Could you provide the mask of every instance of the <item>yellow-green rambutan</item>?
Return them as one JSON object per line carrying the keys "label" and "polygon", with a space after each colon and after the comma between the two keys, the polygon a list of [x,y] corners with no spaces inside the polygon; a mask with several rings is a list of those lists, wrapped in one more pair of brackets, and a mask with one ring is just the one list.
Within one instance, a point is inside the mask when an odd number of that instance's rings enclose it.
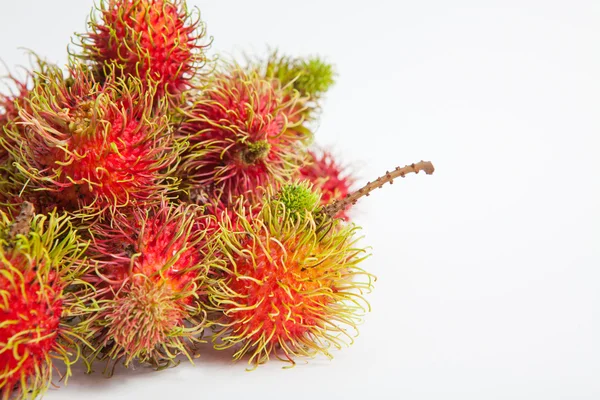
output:
{"label": "yellow-green rambutan", "polygon": [[309,123],[318,118],[323,96],[335,82],[335,75],[334,67],[317,56],[305,57],[293,57],[281,54],[276,50],[270,53],[266,60],[250,60],[248,69],[256,71],[265,79],[272,81],[291,94],[295,92],[299,93],[301,100],[302,108],[297,116],[302,118],[302,124],[297,128],[307,132],[311,131]]}
{"label": "yellow-green rambutan", "polygon": [[289,85],[300,93],[301,96],[308,97],[312,100],[317,100],[325,94],[335,82],[335,72],[333,66],[317,56],[303,58],[281,55],[276,51],[272,51],[265,62],[254,62],[253,65],[261,70],[263,75],[267,78],[272,79],[277,79],[284,86]]}

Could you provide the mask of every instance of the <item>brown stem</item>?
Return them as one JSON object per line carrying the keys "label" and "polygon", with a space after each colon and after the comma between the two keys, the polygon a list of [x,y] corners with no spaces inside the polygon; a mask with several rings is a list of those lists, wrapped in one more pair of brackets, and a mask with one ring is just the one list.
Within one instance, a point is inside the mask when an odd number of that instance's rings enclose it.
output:
{"label": "brown stem", "polygon": [[22,235],[27,234],[30,230],[30,226],[35,212],[33,204],[29,202],[25,202],[21,204],[21,209],[19,215],[15,218],[14,222],[10,226],[9,236],[13,240],[17,235],[22,234]]}
{"label": "brown stem", "polygon": [[428,161],[422,161],[404,167],[397,167],[391,172],[386,172],[385,175],[378,178],[374,182],[369,182],[362,188],[354,192],[349,194],[342,200],[336,200],[329,204],[323,207],[322,212],[326,215],[332,218],[347,207],[355,204],[362,197],[369,196],[372,191],[383,186],[384,184],[388,183],[392,184],[394,179],[400,177],[404,178],[407,173],[414,173],[416,174],[423,170],[428,176],[434,173],[434,167],[432,163]]}

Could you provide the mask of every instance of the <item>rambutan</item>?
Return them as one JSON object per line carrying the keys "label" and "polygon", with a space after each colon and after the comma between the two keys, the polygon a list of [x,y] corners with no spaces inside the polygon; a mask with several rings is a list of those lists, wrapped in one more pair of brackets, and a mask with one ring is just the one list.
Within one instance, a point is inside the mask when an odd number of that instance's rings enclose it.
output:
{"label": "rambutan", "polygon": [[19,174],[24,178],[25,184],[17,194],[28,201],[34,202],[41,209],[52,209],[56,207],[87,217],[99,214],[106,210],[128,206],[133,202],[155,202],[172,187],[174,178],[169,177],[170,169],[178,161],[178,153],[162,103],[153,106],[153,91],[143,88],[139,80],[133,78],[108,80],[100,85],[82,65],[72,65],[68,79],[63,78],[61,70],[53,68],[45,76],[40,76],[27,99],[26,106],[20,110],[20,128],[8,130],[9,139],[7,145]]}
{"label": "rambutan", "polygon": [[208,44],[201,42],[205,35],[205,27],[198,16],[188,11],[184,1],[178,0],[101,0],[98,9],[91,15],[90,32],[80,35],[83,53],[80,57],[93,62],[100,71],[110,65],[116,65],[123,75],[138,77],[146,86],[150,81],[158,84],[157,96],[177,96],[190,87],[192,78],[206,62],[204,51]]}
{"label": "rambutan", "polygon": [[25,98],[29,92],[26,83],[11,76],[8,77],[13,87],[11,92],[5,93],[0,93],[0,205],[5,206],[12,202],[13,193],[17,192],[20,185],[16,184],[12,178],[14,174],[14,168],[11,164],[11,158],[6,146],[11,139],[7,133],[10,126],[14,126],[19,119],[18,114],[18,109],[23,103]]}
{"label": "rambutan", "polygon": [[301,96],[310,98],[311,100],[315,101],[321,98],[335,82],[335,72],[333,66],[322,59],[316,56],[304,58],[298,57],[283,56],[279,55],[277,51],[272,51],[265,62],[254,62],[252,65],[261,70],[266,79],[277,79],[284,86],[290,85],[291,87],[299,92]]}
{"label": "rambutan", "polygon": [[[330,152],[324,151],[319,154],[313,151],[308,151],[309,156],[306,164],[299,170],[299,179],[307,180],[313,184],[315,188],[321,195],[321,205],[329,204],[334,201],[343,199],[350,193],[350,189],[354,182],[354,178],[336,161]],[[343,210],[335,217],[348,220],[347,210]]]}
{"label": "rambutan", "polygon": [[295,122],[301,122],[297,129],[307,132],[311,132],[310,123],[318,118],[321,107],[321,100],[323,96],[334,83],[335,74],[333,66],[316,56],[304,58],[281,55],[276,50],[271,52],[266,60],[250,60],[248,69],[258,72],[260,76],[283,88],[290,96],[297,92],[300,96],[302,107],[297,114]]}
{"label": "rambutan", "polygon": [[[303,217],[307,211],[314,212],[318,207],[321,202],[321,194],[314,190],[312,183],[305,181],[300,181],[293,183],[284,185],[275,193],[271,190],[269,190],[265,200],[268,201],[276,201],[282,204],[279,210],[285,212],[286,217],[293,220]],[[263,219],[265,213],[263,212]]]}
{"label": "rambutan", "polygon": [[[8,93],[0,93],[0,134],[4,137],[4,127],[18,118],[18,109],[23,103],[25,98],[29,92],[27,85],[27,83],[14,77],[11,74],[8,78],[13,87]],[[2,152],[6,152],[3,148]],[[5,159],[3,155],[1,159]]]}
{"label": "rambutan", "polygon": [[217,349],[236,348],[234,359],[250,354],[249,363],[254,366],[264,363],[272,356],[294,363],[294,357],[321,354],[332,357],[328,350],[331,346],[339,348],[344,344],[352,342],[354,335],[348,332],[349,328],[358,334],[357,325],[369,307],[362,296],[371,290],[374,277],[357,266],[366,258],[366,250],[358,245],[357,226],[341,222],[335,216],[362,197],[396,178],[421,171],[431,174],[434,170],[431,163],[422,161],[390,172],[341,199],[324,206],[320,205],[319,196],[307,182],[283,186],[274,196],[268,188],[269,197],[265,200],[258,216],[248,216],[241,207],[234,224],[226,220],[217,239],[219,252],[226,262],[222,275],[210,288],[209,298],[214,309],[223,312],[222,317],[214,323],[219,327],[213,340]]}
{"label": "rambutan", "polygon": [[10,162],[7,148],[6,142],[11,140],[6,131],[12,129],[20,130],[24,128],[19,124],[21,121],[19,114],[20,110],[28,108],[27,99],[29,95],[30,91],[38,76],[42,75],[50,69],[55,67],[42,59],[33,52],[29,52],[31,68],[23,68],[24,72],[23,77],[18,77],[14,74],[9,72],[2,82],[6,87],[5,91],[0,92],[0,166],[7,166],[6,164]]}
{"label": "rambutan", "polygon": [[33,215],[33,208],[30,203],[26,203],[22,212],[13,222],[4,213],[0,214],[0,399],[31,397],[35,398],[51,384],[55,360],[63,361],[67,368],[66,373],[61,377],[66,380],[70,374],[70,366],[80,355],[80,343],[85,343],[86,332],[71,324],[72,318],[85,315],[84,301],[91,296],[90,288],[78,279],[88,268],[81,257],[86,245],[78,239],[66,216],[48,215]]}
{"label": "rambutan", "polygon": [[119,218],[113,221],[113,228],[95,226],[96,237],[91,247],[93,258],[99,262],[97,274],[87,279],[99,289],[100,310],[87,327],[93,334],[97,351],[89,357],[90,362],[97,358],[104,359],[109,363],[121,360],[127,366],[134,360],[160,368],[174,364],[177,356],[182,354],[189,357],[191,348],[202,332],[205,324],[206,312],[204,306],[206,287],[215,260],[210,245],[211,237],[212,217],[205,215],[201,207],[187,205],[171,206],[166,203],[144,210],[138,209],[125,219]]}
{"label": "rambutan", "polygon": [[307,186],[294,185],[292,189],[286,189],[273,199],[266,202],[258,218],[249,218],[242,213],[238,214],[237,226],[225,225],[218,240],[227,264],[223,278],[210,288],[210,299],[215,308],[224,314],[215,324],[220,327],[214,337],[215,347],[219,349],[236,347],[235,360],[250,354],[249,363],[254,366],[265,362],[272,356],[293,362],[296,356],[313,356],[319,353],[331,356],[328,349],[331,345],[338,347],[353,340],[353,335],[347,329],[355,329],[368,305],[361,296],[371,290],[372,276],[357,266],[365,257],[365,250],[357,245],[357,227],[336,224],[336,229],[322,230],[315,220],[318,202]]}
{"label": "rambutan", "polygon": [[191,189],[200,187],[218,197],[227,204],[232,204],[236,198],[243,195],[247,199],[261,198],[262,194],[258,189],[274,182],[285,182],[295,175],[304,161],[306,154],[305,146],[310,137],[299,133],[292,122],[300,111],[296,107],[298,95],[291,96],[270,82],[259,77],[256,72],[248,72],[236,67],[229,67],[226,71],[217,73],[210,85],[202,92],[194,104],[184,110],[185,118],[179,133],[181,139],[189,141],[190,146],[184,154],[180,168],[180,175],[186,177],[184,181]]}

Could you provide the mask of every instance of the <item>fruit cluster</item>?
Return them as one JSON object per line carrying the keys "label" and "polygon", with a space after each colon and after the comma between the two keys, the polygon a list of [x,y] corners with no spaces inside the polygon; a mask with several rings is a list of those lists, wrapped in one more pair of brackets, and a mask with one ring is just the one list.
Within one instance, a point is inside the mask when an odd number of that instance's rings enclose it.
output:
{"label": "fruit cluster", "polygon": [[65,69],[37,58],[26,79],[11,78],[14,91],[0,96],[0,399],[36,397],[51,384],[53,370],[66,380],[73,362],[82,359],[91,370],[100,362],[108,373],[115,364],[143,363],[159,369],[175,365],[181,356],[191,359],[198,354],[197,344],[210,338],[216,349],[233,348],[234,359],[246,357],[253,368],[273,357],[293,362],[298,356],[329,355],[329,349],[351,342],[367,305],[362,295],[370,291],[374,277],[359,266],[368,254],[358,242],[357,227],[349,221],[348,207],[373,189],[411,172],[434,172],[431,164],[423,161],[394,171],[352,193],[353,180],[328,152],[314,150],[313,133],[323,95],[333,83],[334,69],[319,58],[293,58],[273,52],[266,60],[250,60],[243,64],[214,60],[205,55],[210,43],[198,12],[188,10],[182,0],[102,0],[92,14],[88,32],[77,36]]}

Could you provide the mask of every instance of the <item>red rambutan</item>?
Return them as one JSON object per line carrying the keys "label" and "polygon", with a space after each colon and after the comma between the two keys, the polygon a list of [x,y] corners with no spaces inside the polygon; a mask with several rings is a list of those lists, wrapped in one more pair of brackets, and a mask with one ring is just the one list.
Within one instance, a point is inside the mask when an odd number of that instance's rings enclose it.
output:
{"label": "red rambutan", "polygon": [[20,110],[28,108],[27,99],[29,95],[31,88],[35,82],[38,75],[42,75],[51,68],[55,67],[43,60],[33,52],[28,52],[32,69],[24,68],[24,77],[20,78],[10,72],[3,81],[8,91],[0,92],[0,165],[5,166],[10,161],[9,152],[6,150],[7,144],[1,144],[11,140],[6,131],[10,129],[15,129],[19,130],[23,128],[18,122],[22,122],[19,115]]}
{"label": "red rambutan", "polygon": [[189,357],[191,346],[198,341],[197,336],[201,334],[205,324],[206,312],[203,305],[207,284],[214,259],[210,245],[210,228],[214,226],[212,217],[205,215],[201,207],[187,205],[171,206],[164,203],[159,206],[133,212],[126,221],[121,218],[113,221],[114,228],[96,226],[96,238],[91,246],[93,258],[99,262],[98,274],[87,279],[99,289],[100,310],[89,324],[89,329],[94,335],[93,343],[97,345],[97,351],[89,357],[92,362],[95,358],[105,359],[109,362],[122,360],[126,366],[135,360],[160,368],[172,365],[178,355],[184,354]]}
{"label": "red rambutan", "polygon": [[232,204],[236,198],[243,195],[246,199],[260,198],[263,193],[258,193],[258,189],[276,181],[286,182],[295,174],[305,159],[305,147],[308,136],[299,134],[291,120],[296,119],[298,95],[289,96],[268,81],[261,78],[254,72],[247,72],[237,67],[231,67],[228,72],[218,73],[196,101],[185,110],[184,121],[180,130],[180,137],[189,142],[190,146],[184,154],[180,168],[180,174],[191,188],[203,188],[227,204]]}
{"label": "red rambutan", "polygon": [[294,363],[293,356],[311,356],[321,353],[331,357],[327,349],[332,345],[339,348],[342,344],[353,341],[353,335],[346,330],[351,327],[357,332],[356,326],[368,306],[361,295],[371,290],[373,276],[358,267],[359,263],[366,258],[364,249],[357,245],[357,226],[340,222],[335,216],[362,197],[396,178],[421,171],[431,174],[434,170],[432,163],[422,161],[390,172],[350,194],[325,206],[321,206],[318,193],[314,192],[310,183],[304,182],[283,186],[275,195],[272,188],[267,189],[268,196],[258,216],[248,216],[241,207],[234,224],[226,219],[217,238],[218,250],[225,262],[223,273],[210,288],[209,298],[214,309],[223,312],[222,317],[214,323],[219,327],[213,340],[217,349],[236,347],[235,360],[250,354],[249,363],[256,366],[267,361],[271,355]]}
{"label": "red rambutan", "polygon": [[365,250],[357,246],[356,227],[336,224],[335,229],[321,229],[315,218],[319,197],[311,193],[303,195],[309,187],[295,185],[285,193],[266,202],[258,218],[249,218],[241,212],[238,216],[237,227],[226,223],[218,239],[220,249],[228,264],[221,279],[211,287],[210,299],[214,308],[224,313],[216,324],[221,327],[214,336],[215,348],[220,349],[232,347],[238,348],[233,358],[238,359],[250,353],[249,363],[255,366],[265,362],[272,356],[292,362],[295,356],[311,356],[320,353],[330,356],[328,349],[331,345],[340,347],[354,338],[346,329],[355,328],[367,306],[361,295],[371,290],[372,277],[357,266],[364,258]]}
{"label": "red rambutan", "polygon": [[20,80],[12,76],[8,77],[14,87],[9,93],[0,93],[0,134],[4,137],[4,127],[18,118],[18,108],[22,106],[25,98],[29,92],[26,82]]}
{"label": "red rambutan", "polygon": [[71,77],[64,79],[60,70],[54,68],[45,75],[39,77],[20,113],[19,129],[12,129],[7,132],[10,139],[7,144],[16,167],[25,182],[17,194],[43,209],[59,208],[78,213],[82,218],[96,215],[105,210],[127,206],[132,202],[155,202],[172,187],[173,179],[169,177],[169,169],[178,161],[178,153],[162,103],[153,106],[153,91],[143,88],[137,79],[113,79],[100,84],[80,65],[71,66]]}
{"label": "red rambutan", "polygon": [[83,303],[92,292],[77,279],[88,268],[82,261],[82,253],[85,249],[85,244],[79,241],[65,216],[58,218],[55,214],[33,216],[33,208],[28,202],[23,208],[28,210],[11,223],[5,214],[0,213],[2,236],[0,240],[0,399],[30,397],[35,398],[51,384],[54,360],[65,362],[67,369],[65,380],[70,374],[70,366],[79,356],[79,345],[87,334],[69,323],[71,319],[85,313]]}
{"label": "red rambutan", "polygon": [[204,65],[206,61],[204,50],[209,45],[200,43],[205,34],[205,28],[198,15],[189,12],[183,0],[101,0],[97,13],[92,15],[89,33],[80,35],[83,51],[81,58],[93,61],[101,70],[114,63],[123,74],[137,77],[145,83],[156,82],[158,86],[157,96],[166,95],[177,96],[191,86],[190,81],[198,69]]}

